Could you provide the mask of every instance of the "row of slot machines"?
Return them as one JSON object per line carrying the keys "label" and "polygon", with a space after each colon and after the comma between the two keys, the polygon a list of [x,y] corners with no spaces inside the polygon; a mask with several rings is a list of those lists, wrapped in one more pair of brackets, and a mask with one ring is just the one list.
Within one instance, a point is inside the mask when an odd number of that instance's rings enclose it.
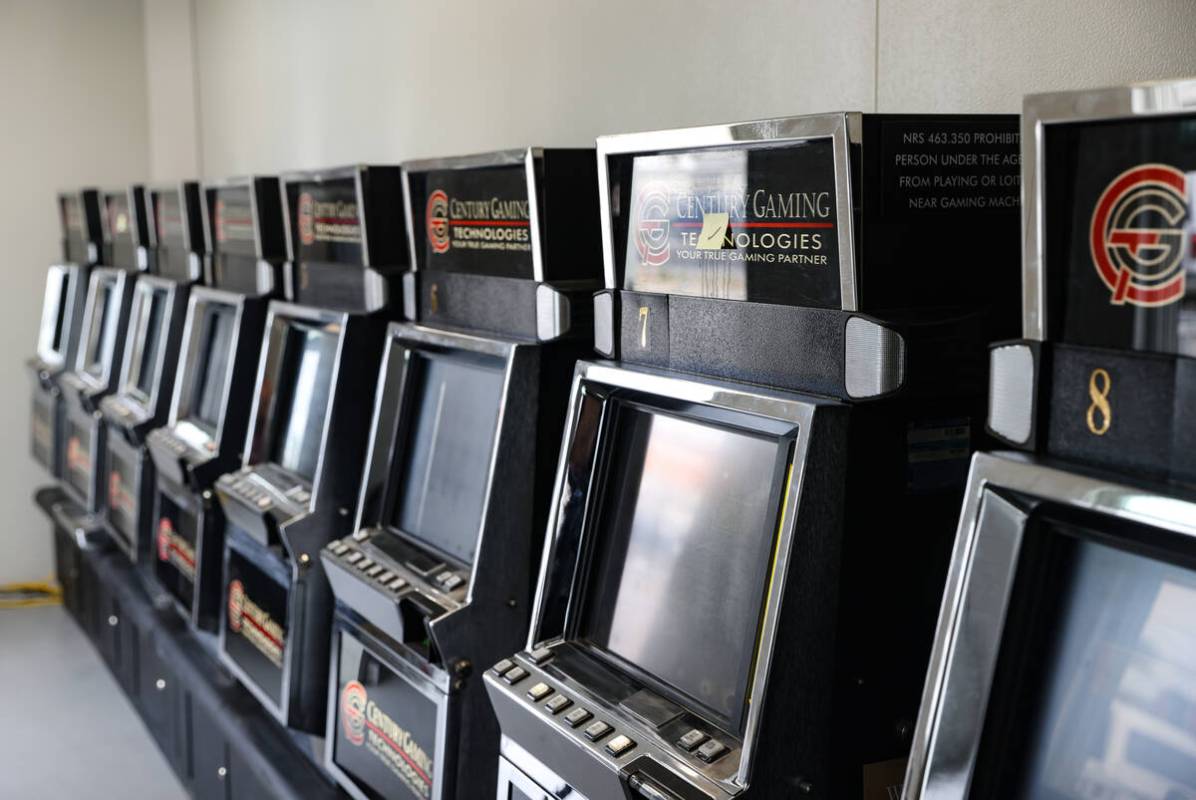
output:
{"label": "row of slot machines", "polygon": [[62,485],[47,502],[69,605],[73,563],[107,552],[221,665],[335,789],[355,798],[425,798],[721,800],[732,798],[1196,798],[1196,523],[1196,458],[1181,416],[1196,383],[1187,277],[1196,254],[1189,218],[1196,176],[1196,81],[1027,97],[1023,116],[838,113],[599,138],[596,151],[545,149],[114,192],[87,191],[60,197],[66,263],[49,271],[34,380],[33,452]]}

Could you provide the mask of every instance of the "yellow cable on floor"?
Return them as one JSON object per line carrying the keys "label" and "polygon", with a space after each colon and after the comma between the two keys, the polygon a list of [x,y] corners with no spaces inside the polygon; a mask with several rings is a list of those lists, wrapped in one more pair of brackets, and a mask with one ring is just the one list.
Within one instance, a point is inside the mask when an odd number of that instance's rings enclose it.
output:
{"label": "yellow cable on floor", "polygon": [[[0,609],[41,607],[61,604],[62,598],[61,588],[51,578],[44,581],[17,582],[6,584],[0,584]],[[3,597],[6,595],[20,595],[17,597]]]}

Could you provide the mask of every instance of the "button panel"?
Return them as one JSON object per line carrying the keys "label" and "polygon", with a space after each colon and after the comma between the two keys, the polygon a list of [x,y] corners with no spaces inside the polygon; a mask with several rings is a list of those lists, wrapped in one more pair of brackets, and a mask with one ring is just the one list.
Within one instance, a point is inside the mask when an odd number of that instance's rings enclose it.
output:
{"label": "button panel", "polygon": [[583,724],[592,718],[593,714],[589,710],[579,707],[565,715],[564,720],[571,728],[576,728]]}
{"label": "button panel", "polygon": [[521,667],[515,666],[501,677],[509,685],[513,685],[527,677],[529,673]]}
{"label": "button panel", "polygon": [[558,714],[566,708],[572,705],[572,701],[564,695],[558,694],[545,703],[545,709],[554,715]]}
{"label": "button panel", "polygon": [[728,751],[727,747],[714,739],[708,741],[696,751],[696,755],[702,762],[711,763],[719,759]]}
{"label": "button panel", "polygon": [[621,734],[609,740],[605,747],[606,752],[615,757],[619,757],[635,747],[636,742],[625,735]]}
{"label": "button panel", "polygon": [[586,727],[583,734],[591,741],[598,741],[608,735],[613,731],[613,727],[604,721],[598,720]]}

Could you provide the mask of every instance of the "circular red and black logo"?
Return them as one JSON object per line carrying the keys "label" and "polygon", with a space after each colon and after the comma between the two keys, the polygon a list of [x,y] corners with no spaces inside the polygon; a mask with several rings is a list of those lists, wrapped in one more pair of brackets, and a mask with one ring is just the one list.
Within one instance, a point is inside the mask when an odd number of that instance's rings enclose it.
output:
{"label": "circular red and black logo", "polygon": [[426,208],[426,226],[428,239],[434,253],[444,253],[450,249],[448,195],[442,190],[436,190],[429,196]]}
{"label": "circular red and black logo", "polygon": [[1090,232],[1090,248],[1098,275],[1111,294],[1111,303],[1153,307],[1175,302],[1183,296],[1185,287],[1183,264],[1184,248],[1184,224],[1187,212],[1184,173],[1168,165],[1151,163],[1140,165],[1125,171],[1112,180],[1098,200],[1092,218]]}
{"label": "circular red and black logo", "polygon": [[157,536],[157,552],[159,560],[164,562],[169,560],[173,531],[173,526],[170,519],[165,517],[159,520]]}
{"label": "circular red and black logo", "polygon": [[658,190],[650,190],[642,194],[639,201],[639,210],[634,242],[642,264],[650,266],[659,266],[668,262],[671,252],[669,239],[670,229],[668,196],[663,192]]}
{"label": "circular red and black logo", "polygon": [[228,628],[234,632],[239,632],[242,626],[245,594],[243,585],[241,581],[235,579],[229,583],[228,596]]}
{"label": "circular red and black logo", "polygon": [[360,745],[364,743],[366,725],[365,712],[367,697],[367,692],[364,686],[358,681],[350,681],[345,686],[342,692],[340,706],[343,732],[346,738],[354,745]]}
{"label": "circular red and black logo", "polygon": [[297,225],[300,242],[307,247],[315,242],[314,221],[314,200],[310,192],[304,192],[299,195],[297,205]]}

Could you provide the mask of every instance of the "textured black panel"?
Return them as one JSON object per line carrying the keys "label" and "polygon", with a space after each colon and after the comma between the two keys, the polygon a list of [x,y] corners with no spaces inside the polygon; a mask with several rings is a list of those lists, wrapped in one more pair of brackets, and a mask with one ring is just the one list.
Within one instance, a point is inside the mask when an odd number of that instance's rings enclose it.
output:
{"label": "textured black panel", "polygon": [[[1173,411],[1185,412],[1177,406],[1177,359],[1074,346],[1055,345],[1051,377],[1047,449],[1053,455],[1100,464],[1123,467],[1156,477],[1165,477],[1170,470],[1173,457],[1196,465],[1196,453],[1189,449],[1181,454],[1175,447],[1173,432],[1179,419]],[[1096,403],[1090,391],[1100,394],[1104,386],[1103,378],[1092,379],[1096,370],[1104,370],[1110,379],[1106,400],[1112,413],[1107,431],[1099,435],[1089,429],[1089,410]],[[1098,403],[1092,417],[1098,429],[1104,424]],[[1184,370],[1185,378],[1192,373],[1189,368]]]}
{"label": "textured black panel", "polygon": [[485,332],[531,340],[536,338],[536,283],[524,280],[426,270],[420,273],[419,323],[428,325]]}
{"label": "textured black panel", "polygon": [[670,322],[671,366],[682,370],[836,396],[844,396],[844,327],[849,316],[840,311],[762,304],[727,302],[702,298],[672,297],[670,301]]}

